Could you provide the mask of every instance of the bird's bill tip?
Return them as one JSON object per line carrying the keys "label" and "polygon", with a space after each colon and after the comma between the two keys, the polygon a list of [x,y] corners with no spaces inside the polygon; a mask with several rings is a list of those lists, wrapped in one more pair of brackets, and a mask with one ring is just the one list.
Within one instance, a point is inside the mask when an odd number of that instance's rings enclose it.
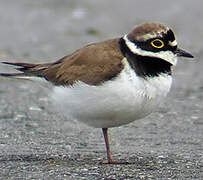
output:
{"label": "bird's bill tip", "polygon": [[184,50],[177,48],[177,50],[175,52],[176,55],[180,57],[194,58],[194,56],[193,55],[189,53]]}

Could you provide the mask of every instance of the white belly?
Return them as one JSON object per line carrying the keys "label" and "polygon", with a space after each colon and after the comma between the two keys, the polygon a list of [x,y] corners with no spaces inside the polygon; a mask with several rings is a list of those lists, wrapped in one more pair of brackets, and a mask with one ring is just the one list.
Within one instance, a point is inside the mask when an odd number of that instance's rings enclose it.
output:
{"label": "white belly", "polygon": [[94,86],[88,85],[82,82],[77,82],[71,87],[65,87],[59,86],[54,88],[53,92],[51,95],[53,102],[56,106],[57,109],[67,117],[67,119],[75,119],[83,122],[91,126],[99,128],[120,126],[121,125],[127,124],[133,121],[144,117],[149,114],[155,109],[168,93],[170,89],[172,80],[171,76],[164,74],[157,77],[149,78],[144,80],[143,78],[137,76],[126,60],[125,64],[125,68],[118,77],[99,86]]}

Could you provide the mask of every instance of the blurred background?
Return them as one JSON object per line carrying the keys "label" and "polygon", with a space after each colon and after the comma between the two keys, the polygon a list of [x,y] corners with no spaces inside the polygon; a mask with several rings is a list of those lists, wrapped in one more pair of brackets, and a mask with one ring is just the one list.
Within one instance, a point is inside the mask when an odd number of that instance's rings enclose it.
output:
{"label": "blurred background", "polygon": [[116,0],[105,1],[103,0],[85,0],[81,1],[77,0],[34,0],[20,0],[16,1],[12,0],[6,1],[0,0],[0,34],[1,44],[0,42],[1,55],[10,56],[16,58],[32,60],[39,58],[47,60],[56,59],[88,43],[110,38],[120,36],[126,33],[136,25],[147,21],[160,22],[169,26],[176,31],[180,44],[194,53],[197,53],[202,50],[202,44],[200,40],[203,36],[202,23],[202,1],[195,1],[195,3],[188,0],[173,1],[163,1],[159,0],[152,2],[147,0],[139,1],[126,0],[128,1]]}
{"label": "blurred background", "polygon": [[[52,62],[91,42],[96,42],[124,35],[136,25],[149,21],[160,22],[167,25],[175,31],[180,47],[190,52],[195,56],[194,60],[189,60],[180,59],[174,73],[174,84],[166,102],[162,105],[158,111],[143,120],[132,123],[126,126],[112,129],[112,147],[113,151],[126,157],[138,152],[156,154],[168,154],[173,153],[184,158],[196,158],[202,164],[203,150],[203,68],[203,10],[203,0],[172,0],[168,1],[158,0],[154,1],[144,0],[140,1],[130,0],[62,0],[0,0],[0,61],[24,61],[36,63],[43,62]],[[60,154],[64,155],[76,153],[83,154],[100,153],[100,156],[105,157],[105,152],[103,139],[100,129],[94,129],[73,121],[68,121],[55,112],[49,101],[47,91],[34,83],[0,79],[0,156],[11,155],[21,155],[44,154],[48,156]],[[0,65],[0,72],[13,71],[8,66]]]}

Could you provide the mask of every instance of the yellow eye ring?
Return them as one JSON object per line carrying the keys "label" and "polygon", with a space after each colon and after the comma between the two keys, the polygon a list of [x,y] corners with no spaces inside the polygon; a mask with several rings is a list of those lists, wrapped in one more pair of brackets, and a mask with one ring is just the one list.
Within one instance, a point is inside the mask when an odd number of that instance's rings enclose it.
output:
{"label": "yellow eye ring", "polygon": [[162,40],[158,39],[155,39],[151,41],[151,45],[156,48],[163,48],[164,46],[164,42]]}

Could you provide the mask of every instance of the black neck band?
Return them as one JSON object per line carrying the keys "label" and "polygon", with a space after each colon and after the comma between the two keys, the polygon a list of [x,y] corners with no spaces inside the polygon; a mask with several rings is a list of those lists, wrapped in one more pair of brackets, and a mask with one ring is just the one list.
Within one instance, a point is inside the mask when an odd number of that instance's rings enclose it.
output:
{"label": "black neck band", "polygon": [[133,68],[137,75],[138,75],[145,78],[146,76],[151,77],[158,76],[162,73],[167,73],[165,74],[171,75],[171,67],[172,65],[166,61],[160,58],[153,57],[147,56],[143,56],[136,54],[133,53],[126,44],[124,39],[122,38],[121,37],[119,41],[120,47],[120,49],[123,55],[124,56],[126,57],[131,67]]}

